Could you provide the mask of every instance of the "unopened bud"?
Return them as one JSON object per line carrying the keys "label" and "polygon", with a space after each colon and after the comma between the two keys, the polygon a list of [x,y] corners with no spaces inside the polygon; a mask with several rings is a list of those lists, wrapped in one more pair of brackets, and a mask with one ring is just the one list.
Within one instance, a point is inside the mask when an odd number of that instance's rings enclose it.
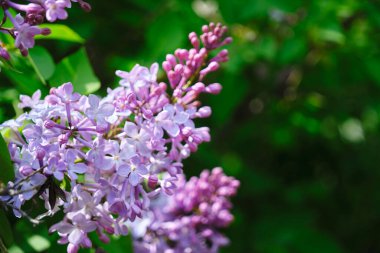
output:
{"label": "unopened bud", "polygon": [[86,12],[90,12],[92,8],[90,4],[86,2],[82,1],[80,3],[81,8]]}
{"label": "unopened bud", "polygon": [[42,28],[41,30],[41,34],[46,36],[47,35],[51,34],[51,30],[48,28]]}
{"label": "unopened bud", "polygon": [[151,189],[155,189],[156,188],[158,183],[158,179],[156,175],[150,175],[148,179],[148,185]]}
{"label": "unopened bud", "polygon": [[19,171],[22,175],[26,177],[32,174],[34,170],[33,169],[31,166],[27,165],[23,166],[22,165],[19,169]]}
{"label": "unopened bud", "polygon": [[62,144],[66,144],[68,142],[68,138],[67,134],[61,134],[58,138],[59,143]]}
{"label": "unopened bud", "polygon": [[67,252],[70,253],[77,253],[79,249],[79,246],[75,245],[76,244],[69,243],[68,247],[67,248]]}
{"label": "unopened bud", "polygon": [[57,124],[53,121],[49,119],[44,122],[44,127],[48,129],[50,129],[54,128]]}
{"label": "unopened bud", "polygon": [[96,127],[96,131],[101,134],[102,134],[106,133],[109,129],[108,125],[97,125]]}
{"label": "unopened bud", "polygon": [[8,61],[10,60],[10,56],[7,50],[4,48],[0,46],[0,57]]}
{"label": "unopened bud", "polygon": [[36,156],[38,160],[43,160],[44,156],[45,158],[46,152],[43,148],[38,148],[36,152]]}
{"label": "unopened bud", "polygon": [[222,88],[222,86],[218,83],[213,83],[215,84],[211,84],[207,86],[205,90],[207,93],[216,94],[220,93],[220,92]]}
{"label": "unopened bud", "polygon": [[211,108],[209,106],[206,106],[202,107],[198,110],[197,115],[198,117],[202,118],[206,118],[210,116],[212,111],[211,112]]}

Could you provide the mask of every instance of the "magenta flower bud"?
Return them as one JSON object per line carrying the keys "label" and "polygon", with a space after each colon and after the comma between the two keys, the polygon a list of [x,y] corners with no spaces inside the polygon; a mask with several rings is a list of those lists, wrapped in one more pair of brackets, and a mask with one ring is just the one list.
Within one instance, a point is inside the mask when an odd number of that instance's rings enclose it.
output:
{"label": "magenta flower bud", "polygon": [[29,53],[27,48],[25,48],[21,46],[19,48],[21,54],[23,54],[21,55],[25,57],[28,56],[28,52]]}
{"label": "magenta flower bud", "polygon": [[212,112],[211,108],[209,106],[206,106],[202,107],[198,110],[197,115],[200,118],[206,118],[210,116]]}
{"label": "magenta flower bud", "polygon": [[228,61],[229,57],[228,59],[228,50],[224,49],[218,53],[215,57],[210,60],[213,61],[220,62],[224,62]]}
{"label": "magenta flower bud", "polygon": [[191,32],[188,37],[190,39],[188,40],[198,39],[198,37],[196,33],[195,32]]}
{"label": "magenta flower bud", "polygon": [[85,237],[82,241],[83,246],[87,248],[91,248],[92,247],[92,243],[90,239],[87,237]]}
{"label": "magenta flower bud", "polygon": [[150,175],[148,179],[148,185],[151,189],[155,189],[157,187],[158,183],[158,179],[157,175]]}
{"label": "magenta flower bud", "polygon": [[69,243],[67,250],[68,253],[77,253],[79,249],[79,248],[78,246],[71,243]]}
{"label": "magenta flower bud", "polygon": [[[57,242],[59,243],[57,244],[67,244],[68,243],[68,239],[65,235],[64,237],[61,237],[60,240],[59,238]],[[50,233],[55,232],[51,230],[52,229],[50,227],[49,232]]]}
{"label": "magenta flower bud", "polygon": [[207,213],[208,209],[209,209],[209,205],[205,202],[202,202],[199,206],[199,211],[202,213]]}
{"label": "magenta flower bud", "polygon": [[108,244],[110,242],[110,238],[103,233],[100,233],[99,235],[99,239],[104,243]]}
{"label": "magenta flower bud", "polygon": [[30,175],[34,172],[33,168],[29,165],[24,165],[26,166],[21,166],[19,169],[19,171],[22,175],[26,177]]}
{"label": "magenta flower bud", "polygon": [[192,76],[193,72],[188,66],[185,66],[183,74],[186,78],[190,78]]}
{"label": "magenta flower bud", "polygon": [[86,12],[90,12],[92,8],[90,4],[86,2],[82,1],[79,2],[82,9]]}
{"label": "magenta flower bud", "polygon": [[67,143],[69,138],[67,134],[61,134],[60,136],[59,134],[58,141],[60,144],[65,144]]}
{"label": "magenta flower bud", "polygon": [[204,91],[205,87],[204,83],[200,82],[198,82],[192,86],[191,89],[197,93],[200,93]]}
{"label": "magenta flower bud", "polygon": [[218,83],[213,83],[215,84],[211,84],[206,87],[205,90],[208,93],[212,94],[216,95],[214,94],[219,94],[222,88],[222,86]]}
{"label": "magenta flower bud", "polygon": [[231,186],[235,188],[239,188],[240,184],[240,181],[238,180],[234,180],[233,182],[232,180]]}
{"label": "magenta flower bud", "polygon": [[35,13],[35,14],[44,12],[45,11],[43,7],[39,4],[31,3],[26,6],[26,12],[29,13]]}
{"label": "magenta flower bud", "polygon": [[232,222],[233,220],[233,215],[227,210],[222,210],[217,212],[218,214],[218,218],[222,221],[224,222],[222,223],[226,225]]}
{"label": "magenta flower bud", "polygon": [[41,30],[41,34],[45,36],[50,35],[51,34],[51,30],[48,28],[42,28]]}
{"label": "magenta flower bud", "polygon": [[101,133],[99,134],[103,134],[107,132],[108,132],[109,128],[109,126],[107,125],[97,125],[96,128],[96,132]]}
{"label": "magenta flower bud", "polygon": [[189,39],[194,48],[199,49],[200,43],[200,42],[196,33],[194,32],[193,32],[189,34]]}
{"label": "magenta flower bud", "polygon": [[106,226],[104,229],[107,233],[112,234],[114,234],[115,230],[114,228],[110,226]]}
{"label": "magenta flower bud", "polygon": [[46,151],[45,150],[41,148],[37,148],[36,156],[38,160],[43,160],[46,154]]}
{"label": "magenta flower bud", "polygon": [[142,108],[142,112],[145,119],[151,119],[153,117],[153,113],[152,111],[148,109]]}
{"label": "magenta flower bud", "polygon": [[53,121],[49,119],[44,122],[44,127],[48,129],[52,129],[52,128],[56,127],[56,125],[58,124]]}
{"label": "magenta flower bud", "polygon": [[208,42],[209,44],[213,44],[217,41],[218,37],[214,35],[212,35],[212,36],[208,38]]}
{"label": "magenta flower bud", "polygon": [[26,15],[26,22],[31,25],[36,25],[41,24],[44,20],[44,16],[40,14],[32,13],[30,13]]}
{"label": "magenta flower bud", "polygon": [[232,43],[233,40],[232,37],[228,37],[223,41],[223,45],[229,44]]}
{"label": "magenta flower bud", "polygon": [[209,69],[209,71],[214,71],[218,70],[220,65],[218,65],[220,64],[216,62],[212,62],[208,65],[207,69]]}
{"label": "magenta flower bud", "polygon": [[167,88],[167,87],[166,83],[162,82],[160,84],[159,82],[159,87],[162,92],[164,92]]}
{"label": "magenta flower bud", "polygon": [[[205,33],[209,32],[209,27],[207,25],[203,25],[202,28],[202,32]],[[210,23],[210,27],[211,25],[213,23]]]}
{"label": "magenta flower bud", "polygon": [[196,152],[198,149],[198,145],[197,147],[196,143],[190,142],[189,141],[188,146],[191,152]]}
{"label": "magenta flower bud", "polygon": [[213,235],[213,231],[210,229],[206,229],[202,231],[201,234],[202,237],[207,238],[211,237]]}
{"label": "magenta flower bud", "polygon": [[212,172],[213,175],[223,175],[223,171],[221,167],[217,167],[213,169]]}
{"label": "magenta flower bud", "polygon": [[190,127],[184,127],[181,131],[182,135],[186,137],[189,137],[192,133],[192,128]]}
{"label": "magenta flower bud", "polygon": [[187,50],[183,49],[177,49],[175,52],[175,56],[179,58],[178,59],[182,60],[186,60],[188,58],[189,54]]}
{"label": "magenta flower bud", "polygon": [[0,45],[0,57],[8,61],[10,60],[10,56],[8,52],[5,48]]}
{"label": "magenta flower bud", "polygon": [[178,73],[182,73],[183,71],[183,65],[179,64],[177,64],[176,66],[175,64],[174,71]]}
{"label": "magenta flower bud", "polygon": [[162,64],[163,69],[167,72],[168,72],[172,69],[172,65],[167,61],[164,61]]}
{"label": "magenta flower bud", "polygon": [[177,64],[175,56],[171,54],[169,54],[166,56],[166,60],[173,66],[175,66]]}

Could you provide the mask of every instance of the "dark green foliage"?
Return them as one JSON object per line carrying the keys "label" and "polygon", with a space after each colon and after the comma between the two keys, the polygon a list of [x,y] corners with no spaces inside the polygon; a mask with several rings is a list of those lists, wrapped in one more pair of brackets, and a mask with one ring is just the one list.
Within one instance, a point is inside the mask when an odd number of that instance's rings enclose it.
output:
{"label": "dark green foliage", "polygon": [[[238,178],[242,184],[238,195],[234,200],[236,221],[225,231],[232,243],[222,252],[293,253],[305,253],[380,252],[380,127],[380,4],[375,1],[345,0],[329,0],[295,1],[273,0],[212,1],[211,9],[200,8],[202,1],[163,0],[93,1],[93,11],[86,14],[77,9],[71,9],[71,19],[62,23],[72,28],[75,32],[64,29],[62,37],[55,40],[41,40],[36,43],[48,49],[37,48],[30,54],[36,66],[27,59],[15,58],[11,61],[14,71],[3,67],[0,77],[0,121],[16,115],[17,96],[21,93],[31,94],[40,87],[45,95],[49,86],[58,86],[64,81],[72,81],[79,92],[94,92],[101,85],[100,93],[104,94],[107,86],[118,83],[113,73],[117,69],[129,70],[136,63],[144,65],[163,60],[166,53],[172,52],[178,47],[188,47],[187,33],[193,31],[200,32],[200,26],[211,21],[221,21],[229,26],[234,42],[229,48],[231,59],[218,74],[210,75],[211,81],[220,81],[225,89],[216,97],[204,96],[204,103],[213,107],[213,117],[198,123],[210,126],[212,142],[201,146],[199,151],[184,164],[187,175],[197,175],[204,168],[223,166],[227,173]],[[48,252],[64,252],[65,248],[56,244],[56,236],[48,237],[46,223],[34,231],[27,222],[11,219],[14,233],[23,235],[14,242],[25,252],[35,252],[26,239],[36,235],[47,239],[50,243]],[[95,244],[109,252],[123,252],[125,240],[121,238],[110,245]],[[50,60],[50,53],[56,65],[54,73],[40,59]],[[46,85],[35,72],[37,66]]]}

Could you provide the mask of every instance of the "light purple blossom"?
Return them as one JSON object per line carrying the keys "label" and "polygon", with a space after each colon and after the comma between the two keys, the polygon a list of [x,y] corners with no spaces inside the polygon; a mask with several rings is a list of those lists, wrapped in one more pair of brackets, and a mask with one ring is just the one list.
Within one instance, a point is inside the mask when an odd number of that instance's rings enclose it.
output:
{"label": "light purple blossom", "polygon": [[53,22],[57,20],[57,19],[61,19],[62,20],[67,18],[68,16],[67,12],[66,12],[65,8],[69,8],[71,7],[71,3],[70,0],[47,0],[44,2],[44,6],[46,9],[46,17],[49,22]]}
{"label": "light purple blossom", "polygon": [[114,106],[110,103],[106,103],[100,104],[100,98],[94,95],[89,95],[88,102],[89,100],[90,108],[86,109],[86,113],[89,119],[93,120],[100,124],[104,124],[107,122],[107,118],[113,115],[114,110]]}
{"label": "light purple blossom", "polygon": [[94,231],[97,227],[95,222],[87,219],[84,214],[78,213],[72,219],[72,223],[67,222],[63,221],[53,226],[50,230],[52,232],[57,231],[60,235],[67,236],[68,242],[74,246],[78,246],[82,243],[87,239],[87,233]]}
{"label": "light purple blossom", "polygon": [[20,102],[18,106],[18,107],[22,109],[25,108],[29,107],[30,108],[34,108],[40,101],[41,96],[41,92],[42,91],[38,90],[30,97],[25,95],[20,95]]}
{"label": "light purple blossom", "polygon": [[51,92],[52,93],[58,97],[60,98],[62,103],[77,102],[80,98],[81,97],[79,93],[74,93],[72,83],[68,82],[59,87],[55,89],[53,88]]}
{"label": "light purple blossom", "polygon": [[133,157],[132,157],[129,163],[124,164],[118,168],[117,172],[120,176],[124,177],[128,177],[128,179],[132,186],[136,186],[140,181],[140,179],[144,176],[148,174],[148,171],[146,167],[140,160],[137,156]]}
{"label": "light purple blossom", "polygon": [[[168,55],[163,65],[170,84],[157,82],[158,66],[156,62],[149,68],[136,65],[130,72],[120,71],[116,72],[122,79],[118,88],[108,90],[107,96],[103,98],[93,95],[86,96],[75,92],[73,84],[68,82],[50,90],[49,95],[43,98],[38,90],[31,97],[21,96],[20,108],[29,110],[18,118],[0,125],[0,129],[10,127],[9,150],[15,168],[16,180],[7,184],[11,191],[21,193],[8,196],[0,196],[2,201],[13,208],[14,213],[19,217],[23,214],[22,208],[25,201],[35,198],[43,199],[47,213],[40,215],[39,219],[57,212],[64,212],[63,220],[51,227],[50,231],[60,234],[59,242],[67,245],[68,252],[76,252],[81,248],[89,248],[92,244],[87,234],[94,231],[103,242],[109,241],[108,235],[124,235],[128,233],[127,223],[133,225],[137,219],[149,217],[153,219],[143,223],[151,233],[137,247],[155,249],[158,253],[168,245],[157,232],[157,226],[161,226],[165,235],[171,240],[178,242],[178,253],[191,246],[197,252],[215,252],[203,250],[204,240],[211,240],[215,250],[226,243],[226,239],[217,230],[233,221],[229,210],[231,206],[228,198],[234,194],[238,185],[234,180],[223,175],[220,169],[213,170],[212,174],[203,173],[199,179],[192,179],[185,184],[183,160],[197,150],[199,145],[210,140],[209,128],[196,125],[197,119],[211,116],[211,108],[202,106],[198,98],[201,93],[217,93],[220,89],[220,84],[205,84],[204,79],[209,72],[219,68],[219,62],[227,57],[225,52],[218,58],[208,59],[209,51],[225,42],[223,29],[218,25],[209,25],[203,48],[192,34],[191,41],[194,46],[191,50],[179,49],[172,55]],[[44,5],[49,6],[51,19],[64,17],[64,9],[69,7],[68,1],[58,0],[47,0]],[[18,25],[31,26],[28,22],[17,16]],[[167,204],[158,211],[157,197]],[[204,226],[200,226],[199,219],[205,219]],[[40,13],[37,7],[34,12]]]}
{"label": "light purple blossom", "polygon": [[15,31],[14,33],[16,37],[15,41],[15,45],[17,48],[24,49],[28,49],[34,47],[35,41],[34,39],[35,35],[42,34],[42,30],[36,26],[32,26],[29,24],[24,22],[24,19],[20,16],[22,15],[17,15],[14,20],[16,21],[14,23],[15,27]]}
{"label": "light purple blossom", "polygon": [[203,171],[199,178],[193,177],[187,183],[182,176],[177,183],[177,189],[172,196],[161,194],[155,201],[151,203],[151,212],[147,213],[144,217],[131,224],[134,241],[134,249],[136,253],[155,252],[164,252],[168,251],[177,253],[190,251],[191,252],[214,253],[218,252],[220,248],[228,244],[228,239],[220,233],[220,229],[226,227],[233,221],[233,217],[230,211],[232,205],[229,199],[235,194],[240,183],[235,179],[224,174],[221,168],[216,168],[211,171]]}
{"label": "light purple blossom", "polygon": [[[18,3],[11,0],[1,2],[4,12],[4,19],[0,27],[5,31],[9,31],[9,33],[15,40],[15,45],[20,51],[23,56],[28,56],[28,49],[33,48],[35,44],[34,35],[48,35],[51,33],[50,29],[38,27],[46,20],[49,22],[54,22],[57,20],[62,20],[68,18],[67,8],[71,8],[71,2],[78,2],[81,8],[87,11],[91,10],[91,6],[86,2],[82,0],[29,0],[24,4]],[[8,52],[0,45],[0,56],[6,60],[10,59]],[[11,20],[12,27],[3,27],[8,24],[7,20]],[[16,13],[15,17],[10,13],[15,13]]]}

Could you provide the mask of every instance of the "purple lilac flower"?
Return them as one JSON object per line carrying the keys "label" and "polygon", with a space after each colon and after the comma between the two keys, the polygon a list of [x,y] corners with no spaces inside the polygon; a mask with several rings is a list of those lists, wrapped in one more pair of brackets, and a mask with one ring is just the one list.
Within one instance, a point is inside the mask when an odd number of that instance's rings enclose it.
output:
{"label": "purple lilac flower", "polygon": [[[3,1],[2,5],[4,12],[4,21],[8,19],[12,22],[12,27],[4,27],[5,21],[0,26],[3,31],[7,31],[15,40],[15,45],[20,51],[22,55],[26,56],[28,53],[28,49],[33,48],[35,43],[34,38],[38,34],[49,35],[51,31],[47,28],[42,28],[38,26],[43,23],[45,19],[49,22],[54,22],[57,20],[62,20],[68,18],[67,8],[71,8],[71,2],[78,2],[82,9],[88,11],[92,8],[88,3],[82,0],[28,0],[26,4],[21,4],[11,1]],[[0,45],[0,57],[9,60],[9,55]],[[14,9],[12,10],[17,13],[14,18],[9,9]]]}
{"label": "purple lilac flower", "polygon": [[42,34],[42,30],[36,26],[32,26],[25,22],[23,18],[18,14],[15,18],[13,23],[15,27],[15,31],[14,33],[16,37],[15,44],[16,47],[22,49],[28,49],[34,47],[35,42],[34,40],[34,36],[40,34]]}
{"label": "purple lilac flower", "polygon": [[47,0],[44,2],[44,6],[46,9],[46,18],[49,22],[53,22],[57,20],[57,19],[61,19],[62,20],[67,18],[68,16],[67,12],[66,12],[65,8],[69,8],[71,7],[71,3],[70,0]]}
{"label": "purple lilac flower", "polygon": [[132,186],[136,186],[144,176],[148,174],[148,171],[145,165],[140,161],[139,157],[135,156],[136,157],[132,157],[129,163],[124,164],[118,168],[117,172],[120,176],[124,177],[128,177],[129,181]]}
{"label": "purple lilac flower", "polygon": [[232,205],[229,199],[235,195],[240,182],[231,177],[227,177],[223,172],[221,168],[216,168],[211,171],[203,171],[199,178],[193,177],[187,183],[182,176],[177,184],[177,188],[173,196],[169,196],[161,194],[151,205],[151,212],[146,214],[143,218],[131,224],[134,241],[134,248],[136,253],[161,252],[190,252],[211,253],[218,252],[219,248],[228,244],[228,239],[219,232],[220,229],[228,226],[234,218],[230,212]]}
{"label": "purple lilac flower", "polygon": [[[8,186],[14,194],[2,198],[19,218],[22,214],[23,203],[34,198],[43,199],[48,216],[62,210],[64,219],[52,227],[50,232],[58,232],[61,244],[68,244],[68,252],[77,252],[81,247],[88,248],[92,245],[87,233],[95,232],[102,241],[109,242],[108,235],[124,235],[129,232],[126,225],[144,217],[157,217],[149,223],[149,230],[156,236],[155,224],[163,224],[162,229],[174,241],[183,240],[178,247],[189,247],[199,242],[199,253],[203,250],[205,241],[211,241],[213,249],[225,244],[225,238],[217,231],[221,227],[227,226],[232,220],[228,198],[234,194],[238,185],[237,181],[223,175],[220,169],[215,169],[210,175],[206,172],[198,179],[192,179],[185,185],[183,173],[183,160],[196,150],[201,143],[210,141],[209,128],[196,125],[196,119],[210,116],[212,110],[206,106],[201,107],[197,97],[202,93],[218,93],[222,87],[218,84],[205,84],[203,80],[208,73],[219,68],[219,63],[227,58],[226,52],[213,59],[207,59],[208,52],[230,41],[224,38],[225,28],[211,24],[203,41],[205,47],[201,48],[195,37],[190,36],[194,48],[189,50],[179,49],[162,64],[171,85],[157,81],[158,64],[154,63],[150,68],[137,65],[129,72],[120,71],[116,72],[122,79],[118,88],[108,90],[108,95],[103,98],[93,95],[86,96],[75,92],[74,84],[68,83],[51,89],[49,95],[43,98],[38,90],[30,97],[21,95],[19,107],[30,109],[18,118],[0,125],[0,129],[9,128],[11,133],[8,139],[11,158],[14,164],[16,177],[15,182],[9,182]],[[157,195],[165,195],[173,195],[160,217],[151,202]],[[54,11],[61,12],[65,3],[70,7],[67,1],[48,1],[44,4],[57,4]],[[151,247],[165,247],[165,241],[152,243]],[[27,43],[34,36],[26,36],[23,42]],[[186,235],[190,223],[195,228]],[[24,20],[19,25],[32,26]],[[184,215],[183,221],[178,215]]]}
{"label": "purple lilac flower", "polygon": [[0,40],[0,57],[4,60],[5,60],[9,61],[10,59],[10,55],[6,48],[2,45],[4,45]]}

